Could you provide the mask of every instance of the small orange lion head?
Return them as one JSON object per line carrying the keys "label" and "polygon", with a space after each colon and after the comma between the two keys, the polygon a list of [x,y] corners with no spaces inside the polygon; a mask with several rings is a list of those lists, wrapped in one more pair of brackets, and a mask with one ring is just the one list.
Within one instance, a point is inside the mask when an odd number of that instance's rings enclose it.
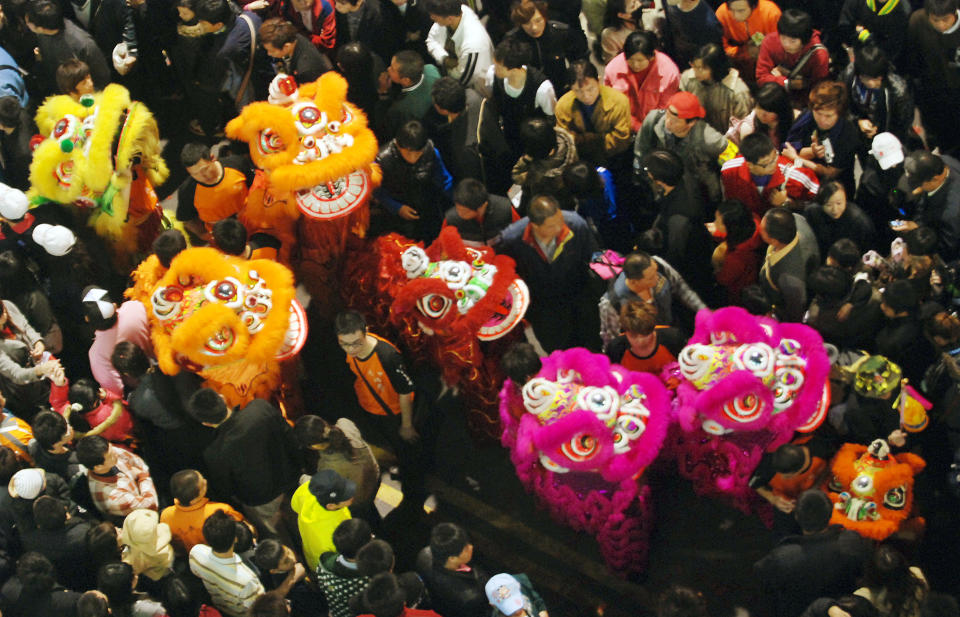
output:
{"label": "small orange lion head", "polygon": [[260,168],[269,173],[272,187],[279,193],[293,193],[300,211],[310,218],[326,220],[342,217],[363,205],[372,189],[379,181],[379,169],[373,164],[378,151],[376,138],[368,127],[365,114],[346,100],[347,81],[336,72],[328,72],[312,83],[299,85],[288,75],[278,74],[271,84],[269,102],[257,102],[247,105],[238,116],[227,124],[226,133],[230,138],[247,142],[252,160]]}

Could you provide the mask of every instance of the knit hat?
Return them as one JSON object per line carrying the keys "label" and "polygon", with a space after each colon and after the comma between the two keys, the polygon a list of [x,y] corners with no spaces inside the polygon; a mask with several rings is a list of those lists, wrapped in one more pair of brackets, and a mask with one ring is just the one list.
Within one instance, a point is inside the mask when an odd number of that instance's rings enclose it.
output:
{"label": "knit hat", "polygon": [[166,523],[160,523],[158,513],[152,510],[139,509],[132,512],[125,518],[120,535],[121,543],[142,552],[152,554],[163,552],[170,544],[172,536],[170,528]]}
{"label": "knit hat", "polygon": [[29,206],[29,202],[25,194],[19,190],[0,183],[0,216],[10,221],[18,221],[26,215]]}
{"label": "knit hat", "polygon": [[313,475],[310,481],[308,490],[317,500],[321,506],[347,501],[355,495],[357,486],[355,482],[344,478],[334,471],[328,469],[320,471]]}
{"label": "knit hat", "polygon": [[21,470],[14,474],[9,483],[8,487],[8,491],[11,497],[32,500],[37,498],[43,490],[45,481],[45,473],[43,469],[37,468],[30,468]]}
{"label": "knit hat", "polygon": [[72,231],[67,227],[42,223],[36,226],[33,231],[32,236],[34,242],[43,247],[49,255],[59,257],[68,254],[72,249],[76,241],[76,237]]}
{"label": "knit hat", "polygon": [[904,157],[902,145],[896,136],[889,132],[884,132],[877,135],[873,138],[870,154],[873,155],[883,170],[887,170],[899,164],[904,161]]}
{"label": "knit hat", "polygon": [[676,111],[679,118],[683,119],[700,118],[704,118],[706,113],[698,98],[692,93],[684,91],[680,91],[671,96],[667,103],[667,108],[673,107]]}
{"label": "knit hat", "polygon": [[485,590],[488,602],[504,615],[509,616],[523,608],[524,602],[520,587],[519,581],[509,574],[501,573],[490,578],[485,586]]}

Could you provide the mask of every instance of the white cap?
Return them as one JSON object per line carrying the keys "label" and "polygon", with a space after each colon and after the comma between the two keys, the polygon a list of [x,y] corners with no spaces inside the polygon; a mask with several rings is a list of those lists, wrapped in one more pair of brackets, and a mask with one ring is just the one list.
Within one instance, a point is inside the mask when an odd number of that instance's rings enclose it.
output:
{"label": "white cap", "polygon": [[36,499],[40,494],[44,487],[44,471],[39,468],[30,468],[21,470],[14,474],[9,483],[8,491],[12,497],[30,500]]}
{"label": "white cap", "polygon": [[17,221],[23,218],[27,212],[29,206],[29,202],[25,194],[21,191],[0,183],[0,217],[12,221]]}
{"label": "white cap", "polygon": [[63,256],[69,253],[72,249],[76,241],[74,233],[68,228],[60,225],[38,224],[34,229],[32,235],[33,241],[45,249],[47,253],[53,256]]}
{"label": "white cap", "polygon": [[509,616],[523,608],[524,602],[520,587],[519,581],[509,574],[501,573],[490,578],[484,587],[489,603],[503,614]]}
{"label": "white cap", "polygon": [[872,142],[872,147],[870,154],[874,156],[883,170],[887,170],[904,161],[904,157],[902,145],[896,136],[888,132],[884,132],[875,136]]}

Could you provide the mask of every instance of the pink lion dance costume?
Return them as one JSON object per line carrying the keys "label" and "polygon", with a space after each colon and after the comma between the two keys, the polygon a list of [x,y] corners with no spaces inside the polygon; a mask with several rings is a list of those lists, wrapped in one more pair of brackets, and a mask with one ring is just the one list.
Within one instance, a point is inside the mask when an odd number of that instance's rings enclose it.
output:
{"label": "pink lion dance costume", "polygon": [[509,448],[519,478],[526,489],[534,493],[555,519],[575,529],[593,533],[610,568],[622,575],[645,570],[652,516],[649,503],[650,488],[639,481],[646,466],[658,455],[670,421],[670,393],[655,376],[626,370],[618,365],[611,365],[607,357],[579,348],[555,352],[543,361],[542,370],[519,391],[508,378],[501,392],[502,443]]}
{"label": "pink lion dance costume", "polygon": [[670,448],[677,459],[680,474],[691,480],[698,494],[729,499],[743,512],[750,512],[759,499],[748,485],[749,478],[763,455],[790,441],[795,431],[812,432],[824,421],[829,405],[829,361],[820,335],[808,326],[757,317],[738,307],[728,307],[715,311],[701,310],[697,315],[694,335],[678,357],[680,382],[675,403],[677,426],[672,433]]}

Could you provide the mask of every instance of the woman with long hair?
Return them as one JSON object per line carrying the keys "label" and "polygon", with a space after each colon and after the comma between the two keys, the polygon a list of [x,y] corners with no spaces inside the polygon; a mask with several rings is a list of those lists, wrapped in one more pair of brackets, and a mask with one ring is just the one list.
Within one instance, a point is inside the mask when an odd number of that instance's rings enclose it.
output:
{"label": "woman with long hair", "polygon": [[736,69],[732,68],[723,47],[717,43],[708,43],[700,48],[694,55],[690,67],[681,74],[680,89],[695,94],[706,110],[706,121],[719,132],[725,132],[733,120],[746,117],[751,111],[753,104],[749,88]]}
{"label": "woman with long hair", "polygon": [[742,138],[749,134],[756,132],[767,133],[779,149],[784,142],[794,119],[794,112],[791,106],[790,99],[784,88],[777,84],[767,83],[760,86],[755,93],[755,104],[753,110],[746,117],[732,122],[725,136],[730,140],[739,145]]}
{"label": "woman with long hair", "polygon": [[921,570],[914,566],[909,566],[904,556],[890,545],[881,545],[876,550],[872,559],[867,562],[862,586],[854,594],[868,599],[878,610],[881,617],[920,617],[922,603],[929,590],[929,586]]}
{"label": "woman with long hair", "polygon": [[608,0],[604,17],[603,28],[599,38],[599,49],[598,53],[605,65],[623,51],[625,40],[633,31],[644,30],[642,20],[643,0]]}

